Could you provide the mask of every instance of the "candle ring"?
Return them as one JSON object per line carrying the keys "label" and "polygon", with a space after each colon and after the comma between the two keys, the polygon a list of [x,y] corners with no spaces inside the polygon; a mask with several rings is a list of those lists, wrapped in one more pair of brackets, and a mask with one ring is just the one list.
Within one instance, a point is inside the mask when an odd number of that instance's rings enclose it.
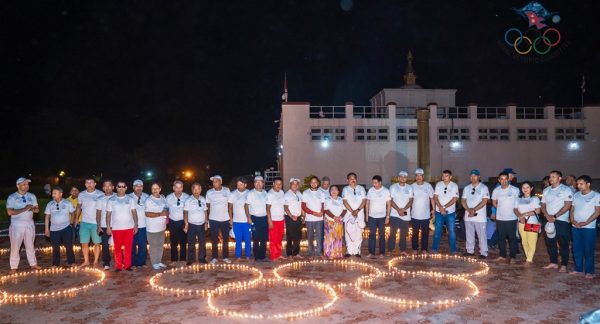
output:
{"label": "candle ring", "polygon": [[[475,276],[482,276],[488,274],[489,270],[489,265],[485,262],[469,257],[465,257],[442,254],[430,254],[426,255],[416,255],[395,257],[388,261],[388,271],[396,271],[408,273],[428,273],[433,275],[448,274],[465,278]],[[427,259],[436,260],[449,260],[463,262],[470,264],[476,265],[480,268],[475,272],[454,273],[449,273],[441,271],[416,271],[401,269],[398,268],[399,264],[406,261],[425,260]]]}
{"label": "candle ring", "polygon": [[[323,265],[346,266],[351,266],[359,268],[363,271],[367,272],[371,272],[369,276],[379,275],[383,272],[378,268],[368,263],[351,260],[345,260],[342,259],[338,260],[323,260],[301,261],[297,261],[289,263],[283,264],[273,269],[273,274],[276,279],[293,282],[296,281],[287,277],[281,274],[280,275],[280,271],[288,268],[297,268],[314,265]],[[333,288],[337,289],[341,289],[345,287],[350,287],[355,285],[356,281],[352,280],[351,282],[347,283],[346,282],[335,284],[329,283]]]}

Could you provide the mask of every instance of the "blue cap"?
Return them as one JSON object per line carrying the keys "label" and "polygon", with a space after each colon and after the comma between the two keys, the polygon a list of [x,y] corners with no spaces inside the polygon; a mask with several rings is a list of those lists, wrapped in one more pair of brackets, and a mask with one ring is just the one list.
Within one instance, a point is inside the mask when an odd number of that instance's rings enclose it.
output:
{"label": "blue cap", "polygon": [[471,170],[470,174],[473,175],[480,175],[480,170],[476,169],[472,169],[474,170]]}
{"label": "blue cap", "polygon": [[511,168],[505,168],[502,172],[504,173],[511,174],[518,174]]}
{"label": "blue cap", "polygon": [[135,186],[142,185],[143,187],[143,181],[139,179],[137,179],[133,181],[133,186]]}

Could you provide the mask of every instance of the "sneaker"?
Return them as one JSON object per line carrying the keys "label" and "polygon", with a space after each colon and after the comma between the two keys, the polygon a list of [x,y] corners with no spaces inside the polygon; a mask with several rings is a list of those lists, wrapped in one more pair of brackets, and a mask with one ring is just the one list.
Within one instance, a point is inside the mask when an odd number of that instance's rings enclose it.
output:
{"label": "sneaker", "polygon": [[160,270],[161,268],[160,264],[155,264],[151,266],[154,268],[152,269],[156,270]]}
{"label": "sneaker", "polygon": [[224,262],[228,264],[230,264],[233,262],[228,258],[224,258],[223,261]]}
{"label": "sneaker", "polygon": [[163,268],[168,268],[166,267],[168,266],[163,263],[159,263],[159,265],[158,263],[159,267],[165,269]]}
{"label": "sneaker", "polygon": [[213,265],[218,263],[218,260],[215,258],[214,258],[210,261],[210,265],[211,263]]}
{"label": "sneaker", "polygon": [[107,271],[110,270],[110,266],[104,266],[103,269]]}

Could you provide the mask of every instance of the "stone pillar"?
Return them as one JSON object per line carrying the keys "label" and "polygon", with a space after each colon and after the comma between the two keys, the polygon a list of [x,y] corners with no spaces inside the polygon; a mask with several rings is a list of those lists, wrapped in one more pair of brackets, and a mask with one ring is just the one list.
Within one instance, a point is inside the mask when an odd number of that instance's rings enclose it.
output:
{"label": "stone pillar", "polygon": [[428,181],[430,180],[430,150],[429,127],[430,111],[429,107],[425,108],[418,108],[416,112],[417,118],[418,144],[418,155],[417,162],[418,166],[424,170],[425,174],[425,180]]}

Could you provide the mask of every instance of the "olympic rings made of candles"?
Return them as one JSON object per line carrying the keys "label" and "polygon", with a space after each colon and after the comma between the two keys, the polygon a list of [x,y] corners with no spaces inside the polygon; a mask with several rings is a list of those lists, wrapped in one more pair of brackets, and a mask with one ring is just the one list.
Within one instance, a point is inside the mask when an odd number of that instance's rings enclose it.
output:
{"label": "olympic rings made of candles", "polygon": [[427,270],[414,271],[399,269],[396,265],[404,261],[413,261],[421,259],[446,260],[452,260],[469,263],[470,264],[475,264],[479,266],[479,270],[472,272],[456,274],[451,274],[452,275],[465,278],[475,276],[482,276],[488,274],[489,270],[489,265],[485,262],[473,258],[440,254],[430,254],[426,255],[417,255],[396,257],[388,261],[388,268],[390,271],[394,271],[406,273],[417,273],[421,274],[425,273],[432,274],[450,274],[438,271],[425,271]]}
{"label": "olympic rings made of candles", "polygon": [[[369,271],[373,272],[369,275],[378,275],[383,272],[373,265],[368,264],[364,262],[360,262],[352,260],[323,260],[301,261],[297,261],[289,263],[283,264],[273,269],[273,274],[277,279],[291,282],[296,281],[281,275],[279,271],[289,268],[295,268],[314,265],[324,265],[347,266],[352,266],[361,268],[361,270]],[[330,284],[333,287],[339,289],[350,286],[354,286],[355,282],[348,283]]]}

